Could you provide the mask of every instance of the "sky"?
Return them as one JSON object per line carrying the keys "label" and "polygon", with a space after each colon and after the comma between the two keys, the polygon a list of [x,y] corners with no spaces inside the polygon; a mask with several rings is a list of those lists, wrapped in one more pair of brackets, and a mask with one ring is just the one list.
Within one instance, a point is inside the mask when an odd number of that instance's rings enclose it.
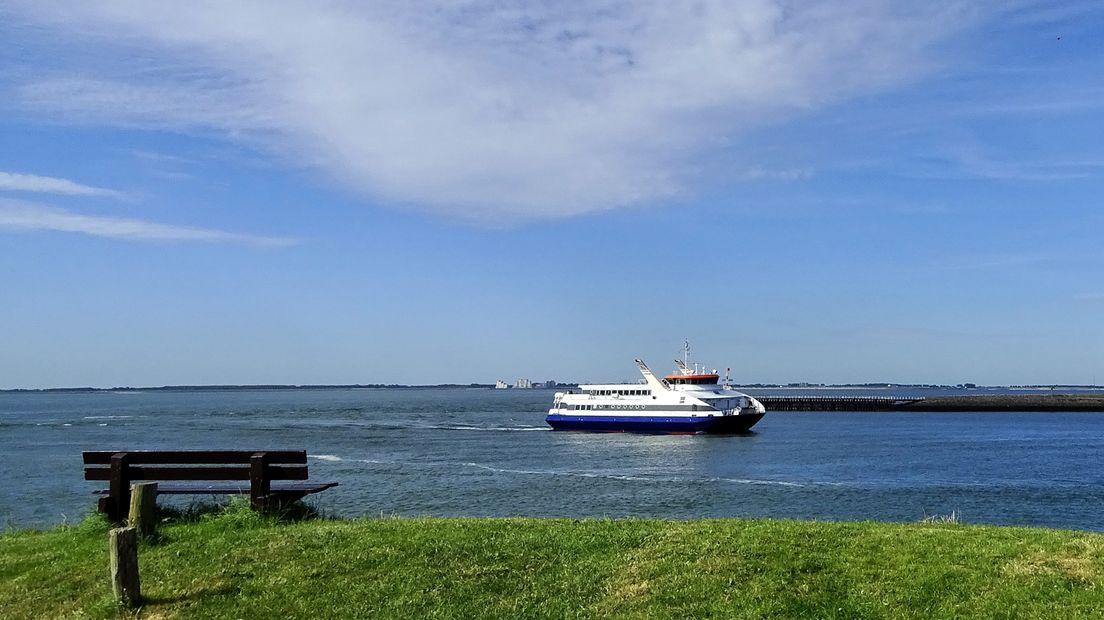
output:
{"label": "sky", "polygon": [[488,383],[497,380],[634,381],[636,356],[665,373],[688,339],[695,360],[732,373],[737,382],[1104,384],[1104,5],[1093,2],[816,0],[535,2],[467,0],[444,2],[8,2],[0,3],[0,388],[205,384]]}

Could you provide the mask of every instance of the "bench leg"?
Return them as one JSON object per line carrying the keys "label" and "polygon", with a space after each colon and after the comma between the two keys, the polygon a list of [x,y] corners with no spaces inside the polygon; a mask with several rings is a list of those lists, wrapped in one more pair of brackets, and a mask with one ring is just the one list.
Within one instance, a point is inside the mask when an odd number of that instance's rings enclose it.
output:
{"label": "bench leg", "polygon": [[255,511],[264,512],[268,507],[268,501],[270,493],[270,481],[268,477],[267,464],[267,454],[263,453],[258,453],[251,456],[250,463],[250,492],[251,506]]}
{"label": "bench leg", "polygon": [[113,523],[122,523],[128,514],[130,499],[130,477],[128,467],[128,453],[117,453],[112,456],[110,469],[109,492],[106,511],[108,519]]}

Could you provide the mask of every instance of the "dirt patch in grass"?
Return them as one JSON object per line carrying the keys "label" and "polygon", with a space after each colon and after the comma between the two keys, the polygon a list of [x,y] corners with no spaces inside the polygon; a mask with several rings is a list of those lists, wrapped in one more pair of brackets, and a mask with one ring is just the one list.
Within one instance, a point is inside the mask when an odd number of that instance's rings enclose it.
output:
{"label": "dirt patch in grass", "polygon": [[1104,539],[1097,537],[1085,537],[1071,541],[1058,550],[1037,552],[1023,558],[1016,559],[1008,564],[1006,570],[1010,575],[1023,576],[1056,575],[1085,584],[1094,585],[1104,583]]}

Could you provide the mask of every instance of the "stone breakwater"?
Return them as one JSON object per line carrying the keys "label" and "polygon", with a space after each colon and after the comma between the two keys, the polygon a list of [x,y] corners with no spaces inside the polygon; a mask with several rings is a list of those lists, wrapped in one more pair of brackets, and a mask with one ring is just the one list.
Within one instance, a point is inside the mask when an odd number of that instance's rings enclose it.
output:
{"label": "stone breakwater", "polygon": [[901,410],[912,411],[1034,411],[1075,412],[1104,412],[1104,395],[1095,394],[1087,395],[1052,394],[1048,395],[1028,394],[1006,395],[940,396],[931,397],[902,406]]}
{"label": "stone breakwater", "polygon": [[975,395],[920,397],[874,396],[757,396],[758,400],[770,411],[890,411],[945,412],[1104,412],[1104,395],[1095,394],[1085,395],[1056,394],[1050,395],[1025,394],[1007,394],[1003,395]]}

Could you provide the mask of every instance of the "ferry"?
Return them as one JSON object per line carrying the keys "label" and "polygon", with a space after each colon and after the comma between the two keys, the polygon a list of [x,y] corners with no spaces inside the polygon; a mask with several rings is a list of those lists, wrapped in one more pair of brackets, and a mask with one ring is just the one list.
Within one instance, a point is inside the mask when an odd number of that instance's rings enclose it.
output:
{"label": "ferry", "polygon": [[554,430],[655,433],[662,434],[746,433],[766,414],[766,408],[755,398],[731,388],[728,370],[723,384],[719,384],[719,375],[715,369],[711,372],[689,365],[689,345],[684,350],[684,360],[675,360],[678,371],[659,380],[641,359],[635,360],[643,377],[643,384],[604,384],[580,385],[578,391],[558,392],[545,420]]}

